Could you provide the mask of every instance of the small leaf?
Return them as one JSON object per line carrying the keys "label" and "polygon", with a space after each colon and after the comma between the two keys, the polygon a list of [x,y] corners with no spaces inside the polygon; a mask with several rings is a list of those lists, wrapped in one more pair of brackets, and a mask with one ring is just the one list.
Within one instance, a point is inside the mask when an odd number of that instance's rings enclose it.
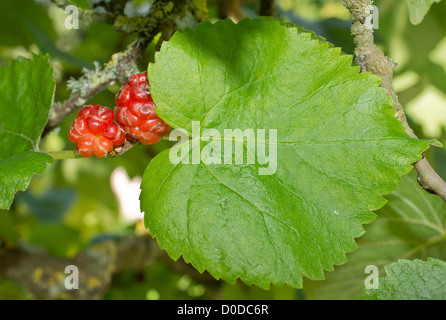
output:
{"label": "small leaf", "polygon": [[404,0],[409,9],[410,20],[412,24],[416,25],[419,24],[423,21],[425,15],[426,15],[433,3],[438,3],[442,0]]}
{"label": "small leaf", "polygon": [[[155,64],[149,65],[149,76],[157,113],[174,128],[183,129],[192,136],[192,140],[161,153],[151,161],[143,177],[140,209],[145,212],[145,223],[162,248],[175,260],[181,256],[201,272],[206,269],[215,277],[233,283],[240,277],[244,282],[266,288],[271,284],[302,287],[302,275],[314,279],[324,279],[323,270],[333,270],[333,265],[346,262],[345,253],[356,249],[355,239],[364,233],[362,225],[375,219],[372,212],[386,203],[380,195],[391,192],[402,174],[408,173],[412,164],[428,146],[428,141],[410,139],[404,132],[404,127],[395,118],[391,100],[379,85],[380,79],[351,66],[353,57],[340,54],[340,49],[318,41],[312,34],[289,27],[271,19],[244,19],[237,24],[228,20],[215,23],[206,22],[191,30],[175,34],[156,56]],[[223,150],[222,140],[234,141],[233,137],[224,137],[225,129],[254,130],[255,138],[242,137],[243,157],[229,149],[228,160],[244,160],[239,164],[210,164],[200,160],[197,164],[173,163],[169,156],[184,147],[184,158],[190,159],[210,148],[202,139],[210,128],[222,138],[213,140]],[[269,148],[270,162],[266,166],[258,152]],[[247,163],[248,154],[252,155],[258,153],[254,163]],[[272,139],[265,141],[259,136],[263,132]],[[250,147],[250,142],[257,142],[257,148]],[[193,121],[199,122],[200,128],[196,129]]]}
{"label": "small leaf", "polygon": [[438,140],[436,139],[432,139],[429,141],[429,145],[432,146],[436,147],[443,148],[443,144]]}
{"label": "small leaf", "polygon": [[416,259],[412,261],[404,260],[385,266],[387,277],[379,277],[379,287],[376,289],[366,289],[368,296],[364,299],[373,300],[446,300],[446,262],[432,258],[427,258],[427,261],[424,261]]}
{"label": "small leaf", "polygon": [[34,173],[42,173],[48,162],[52,162],[52,158],[44,154],[32,152],[30,151],[38,151],[38,142],[47,121],[52,103],[55,86],[52,70],[48,56],[34,55],[32,60],[21,58],[7,65],[0,68],[0,185],[0,208],[8,209],[11,204],[16,191],[26,189]]}

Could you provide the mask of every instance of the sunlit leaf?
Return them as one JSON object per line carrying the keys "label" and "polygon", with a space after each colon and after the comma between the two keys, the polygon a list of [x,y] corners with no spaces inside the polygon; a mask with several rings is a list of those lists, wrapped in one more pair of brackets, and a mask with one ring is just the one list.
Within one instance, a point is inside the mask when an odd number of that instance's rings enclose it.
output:
{"label": "sunlit leaf", "polygon": [[[195,29],[176,34],[158,53],[154,64],[149,66],[149,76],[157,113],[173,127],[193,133],[193,120],[200,123],[199,136],[206,136],[206,129],[214,129],[222,138],[216,140],[223,151],[222,140],[233,140],[224,136],[224,129],[256,130],[261,128],[269,138],[274,138],[273,131],[277,130],[277,139],[262,141],[257,130],[254,138],[243,137],[243,156],[230,149],[229,159],[232,164],[212,164],[204,160],[196,164],[172,163],[169,149],[153,159],[145,172],[142,185],[141,207],[145,214],[145,223],[162,248],[175,260],[181,256],[201,272],[206,269],[215,277],[233,283],[238,278],[265,288],[271,283],[298,287],[302,286],[302,275],[314,279],[324,279],[324,271],[346,261],[345,253],[356,249],[355,238],[363,234],[362,225],[375,219],[372,212],[386,203],[380,195],[390,193],[402,175],[411,169],[410,164],[420,158],[420,153],[427,148],[428,142],[411,139],[405,134],[403,126],[395,119],[391,101],[384,89],[378,87],[380,80],[351,66],[352,56],[340,55],[340,50],[319,41],[310,34],[269,19],[247,19],[235,24],[228,20],[215,23],[205,22]],[[192,135],[192,140],[181,145],[190,149],[183,156],[193,160],[197,152],[205,153],[207,143]],[[265,164],[258,152],[265,146],[272,162]],[[256,155],[254,164],[247,161],[248,155]],[[244,161],[235,165],[235,158]],[[250,142],[255,142],[258,148],[253,148]],[[172,148],[172,154],[182,147]]]}

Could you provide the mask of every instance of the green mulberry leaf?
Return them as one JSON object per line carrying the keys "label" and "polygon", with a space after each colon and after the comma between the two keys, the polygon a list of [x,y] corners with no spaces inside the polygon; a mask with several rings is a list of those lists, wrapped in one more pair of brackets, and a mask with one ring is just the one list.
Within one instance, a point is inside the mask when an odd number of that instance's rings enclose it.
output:
{"label": "green mulberry leaf", "polygon": [[[352,56],[340,55],[340,49],[321,42],[309,33],[285,26],[271,19],[244,19],[237,24],[227,20],[215,23],[205,22],[194,29],[175,34],[169,42],[164,44],[149,68],[149,77],[157,114],[174,128],[185,130],[193,139],[163,152],[152,160],[145,172],[142,183],[141,208],[145,213],[145,223],[162,248],[175,260],[181,256],[201,272],[206,271],[233,284],[237,278],[267,289],[270,284],[302,287],[302,275],[314,279],[324,279],[324,270],[333,270],[333,266],[346,262],[345,253],[356,249],[355,239],[364,233],[362,225],[374,221],[372,210],[380,209],[386,202],[380,195],[391,193],[402,175],[408,173],[413,162],[417,161],[430,142],[411,139],[405,134],[403,126],[395,118],[391,100],[379,85],[380,79],[351,66]],[[224,135],[226,129],[238,129],[246,134],[253,130],[254,135],[230,137]],[[173,154],[181,153],[182,162],[173,161]],[[237,151],[228,147],[237,144],[243,149]]]}
{"label": "green mulberry leaf", "polygon": [[412,261],[404,260],[386,266],[385,269],[387,276],[379,278],[378,289],[365,289],[368,295],[364,299],[373,300],[446,300],[446,262],[433,258],[429,258],[425,261],[416,259]]}
{"label": "green mulberry leaf", "polygon": [[427,14],[433,3],[438,3],[442,0],[404,0],[409,10],[409,15],[411,23],[415,25],[420,24],[423,20],[426,14]]}
{"label": "green mulberry leaf", "polygon": [[55,85],[52,66],[50,65],[48,56],[34,55],[32,60],[20,58],[6,66],[0,67],[0,194],[0,208],[6,209],[10,207],[15,193],[19,190],[25,190],[29,183],[33,173],[42,173],[48,162],[52,162],[52,157],[33,151],[38,151],[38,143],[49,116],[49,111],[52,104]]}
{"label": "green mulberry leaf", "polygon": [[34,152],[26,152],[9,158],[0,160],[0,206],[2,208],[8,208],[11,204],[13,196],[18,190],[25,191],[32,177],[35,173],[40,174],[45,170],[47,163],[52,163],[52,158],[46,154]]}

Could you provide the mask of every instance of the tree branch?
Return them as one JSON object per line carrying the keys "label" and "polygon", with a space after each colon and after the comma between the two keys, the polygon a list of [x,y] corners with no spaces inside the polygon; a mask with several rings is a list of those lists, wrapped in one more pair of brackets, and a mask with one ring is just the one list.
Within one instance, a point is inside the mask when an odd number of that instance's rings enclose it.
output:
{"label": "tree branch", "polygon": [[[360,72],[369,71],[374,74],[380,76],[382,80],[381,86],[385,88],[394,102],[394,107],[397,119],[403,124],[407,133],[413,138],[418,138],[408,124],[403,107],[400,103],[397,95],[394,90],[392,82],[393,76],[393,69],[396,64],[388,57],[374,44],[373,27],[371,23],[371,14],[370,9],[372,4],[372,0],[344,0],[344,5],[351,13],[353,20],[351,28],[351,32],[354,39],[355,47],[356,64],[360,66]],[[416,162],[414,166],[418,174],[418,183],[427,191],[439,195],[442,199],[446,201],[446,182],[436,173],[424,156],[420,161]]]}

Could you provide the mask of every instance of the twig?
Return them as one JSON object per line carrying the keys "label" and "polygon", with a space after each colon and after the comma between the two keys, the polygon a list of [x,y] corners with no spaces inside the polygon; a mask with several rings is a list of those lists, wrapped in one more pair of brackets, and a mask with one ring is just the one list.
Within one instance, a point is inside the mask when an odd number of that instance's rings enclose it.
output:
{"label": "twig", "polygon": [[44,152],[49,155],[55,160],[73,159],[78,158],[83,158],[83,156],[79,154],[76,153],[76,150],[66,150],[62,151],[56,151]]}
{"label": "twig", "polygon": [[[145,237],[124,237],[100,243],[80,253],[75,258],[59,258],[51,256],[43,252],[22,248],[7,248],[0,246],[0,274],[19,283],[38,298],[45,299],[96,299],[101,297],[109,287],[112,275],[118,273],[124,269],[141,269],[158,255],[159,251],[153,241]],[[78,290],[69,290],[65,285],[65,280],[67,276],[65,272],[67,266],[75,266],[78,271]]]}
{"label": "twig", "polygon": [[[374,44],[373,29],[370,20],[370,11],[372,0],[344,0],[344,5],[351,13],[353,20],[351,32],[354,39],[356,62],[360,67],[361,72],[368,71],[382,78],[381,86],[385,88],[390,96],[393,100],[397,118],[404,126],[407,133],[413,138],[418,138],[408,124],[404,110],[392,85],[394,62],[388,57]],[[438,195],[446,202],[446,182],[436,173],[424,156],[420,161],[416,162],[414,166],[418,174],[418,183],[427,191]]]}
{"label": "twig", "polygon": [[262,16],[274,16],[275,14],[274,0],[260,0],[260,7],[259,14]]}
{"label": "twig", "polygon": [[[48,122],[46,126],[46,131],[50,130],[58,126],[67,115],[74,111],[77,107],[82,106],[85,102],[104,89],[112,82],[118,80],[122,80],[129,76],[129,70],[136,69],[135,65],[142,55],[146,46],[152,39],[148,38],[140,41],[135,41],[130,45],[126,51],[119,53],[115,53],[110,60],[101,71],[88,73],[76,81],[77,89],[68,100],[54,104],[52,108]],[[99,79],[95,84],[94,78]],[[159,30],[155,30],[154,37]]]}

